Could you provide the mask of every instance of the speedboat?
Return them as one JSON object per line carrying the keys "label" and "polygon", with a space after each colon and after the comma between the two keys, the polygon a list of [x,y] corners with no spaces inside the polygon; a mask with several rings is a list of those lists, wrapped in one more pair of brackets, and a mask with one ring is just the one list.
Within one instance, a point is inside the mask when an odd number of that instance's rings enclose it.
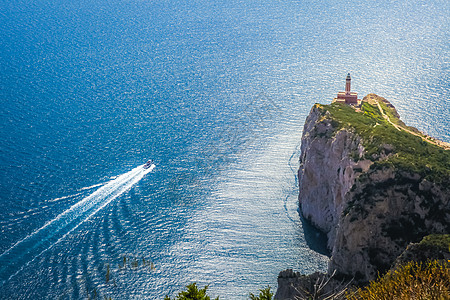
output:
{"label": "speedboat", "polygon": [[144,164],[143,168],[146,169],[150,168],[153,164],[153,160],[149,160]]}

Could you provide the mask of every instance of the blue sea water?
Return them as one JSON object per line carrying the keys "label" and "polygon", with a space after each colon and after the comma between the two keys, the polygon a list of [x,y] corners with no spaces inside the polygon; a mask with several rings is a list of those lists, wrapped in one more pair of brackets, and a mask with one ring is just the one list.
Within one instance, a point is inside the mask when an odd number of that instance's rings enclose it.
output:
{"label": "blue sea water", "polygon": [[[289,267],[304,273],[326,270],[328,260],[315,233],[299,219],[296,174],[303,123],[313,103],[328,103],[343,87],[347,71],[352,74],[352,88],[362,96],[372,92],[391,100],[406,123],[450,143],[449,79],[450,59],[450,5],[448,1],[318,1],[94,0],[71,1],[29,0],[1,0],[0,8],[0,299],[80,299],[95,294],[120,299],[161,299],[166,295],[173,295],[191,282],[209,286],[210,294],[225,299],[246,299],[249,293],[268,285],[275,288],[278,272]],[[157,165],[150,173],[141,167],[149,158]],[[125,255],[129,260],[126,268],[119,268]],[[139,259],[139,267],[133,267],[133,259]],[[142,258],[154,265],[143,265]]]}

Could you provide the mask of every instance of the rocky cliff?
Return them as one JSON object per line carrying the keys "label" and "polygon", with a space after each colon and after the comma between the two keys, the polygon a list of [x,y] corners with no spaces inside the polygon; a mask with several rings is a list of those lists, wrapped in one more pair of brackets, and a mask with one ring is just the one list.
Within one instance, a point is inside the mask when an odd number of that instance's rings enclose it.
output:
{"label": "rocky cliff", "polygon": [[304,128],[302,140],[299,175],[299,197],[301,212],[305,218],[328,235],[328,246],[332,254],[329,266],[329,274],[335,270],[339,274],[363,282],[374,279],[378,272],[385,272],[410,243],[419,241],[429,233],[450,233],[450,151],[440,146],[433,140],[401,122],[395,109],[387,100],[372,94],[365,97],[360,108],[351,107],[344,104],[315,105],[307,118]]}

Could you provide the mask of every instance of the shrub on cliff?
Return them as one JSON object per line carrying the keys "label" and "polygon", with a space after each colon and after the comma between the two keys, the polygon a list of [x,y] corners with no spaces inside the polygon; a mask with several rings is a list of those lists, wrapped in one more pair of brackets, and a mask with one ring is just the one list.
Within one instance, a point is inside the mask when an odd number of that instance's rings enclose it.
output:
{"label": "shrub on cliff", "polygon": [[395,270],[390,271],[385,275],[377,280],[370,283],[367,287],[360,289],[354,293],[347,295],[347,299],[353,300],[366,299],[377,299],[381,300],[396,299],[450,299],[450,261],[441,261],[434,260],[426,263],[418,262],[410,262]]}
{"label": "shrub on cliff", "polygon": [[424,262],[431,259],[442,260],[450,259],[450,234],[433,234],[426,236],[418,243],[411,243],[402,254],[398,257],[394,263],[395,267],[406,263],[410,261],[420,261]]}

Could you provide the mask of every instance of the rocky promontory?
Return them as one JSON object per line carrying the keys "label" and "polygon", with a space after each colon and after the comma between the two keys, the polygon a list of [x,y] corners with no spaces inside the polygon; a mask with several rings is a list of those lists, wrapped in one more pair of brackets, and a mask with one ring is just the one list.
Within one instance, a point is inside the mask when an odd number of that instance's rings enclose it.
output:
{"label": "rocky promontory", "polygon": [[[355,282],[362,283],[372,280],[392,267],[398,256],[402,254],[410,243],[417,243],[430,234],[444,234],[450,232],[450,152],[447,145],[421,133],[415,128],[406,126],[400,119],[396,110],[387,100],[371,93],[364,98],[360,107],[355,107],[340,103],[325,105],[315,104],[305,122],[302,139],[299,173],[299,196],[300,210],[303,216],[319,229],[327,234],[328,240],[327,246],[331,252],[328,274],[336,273],[337,277],[351,279]],[[292,276],[285,276],[280,273],[278,299],[287,299],[286,284],[292,288]],[[289,279],[283,280],[283,276]]]}

